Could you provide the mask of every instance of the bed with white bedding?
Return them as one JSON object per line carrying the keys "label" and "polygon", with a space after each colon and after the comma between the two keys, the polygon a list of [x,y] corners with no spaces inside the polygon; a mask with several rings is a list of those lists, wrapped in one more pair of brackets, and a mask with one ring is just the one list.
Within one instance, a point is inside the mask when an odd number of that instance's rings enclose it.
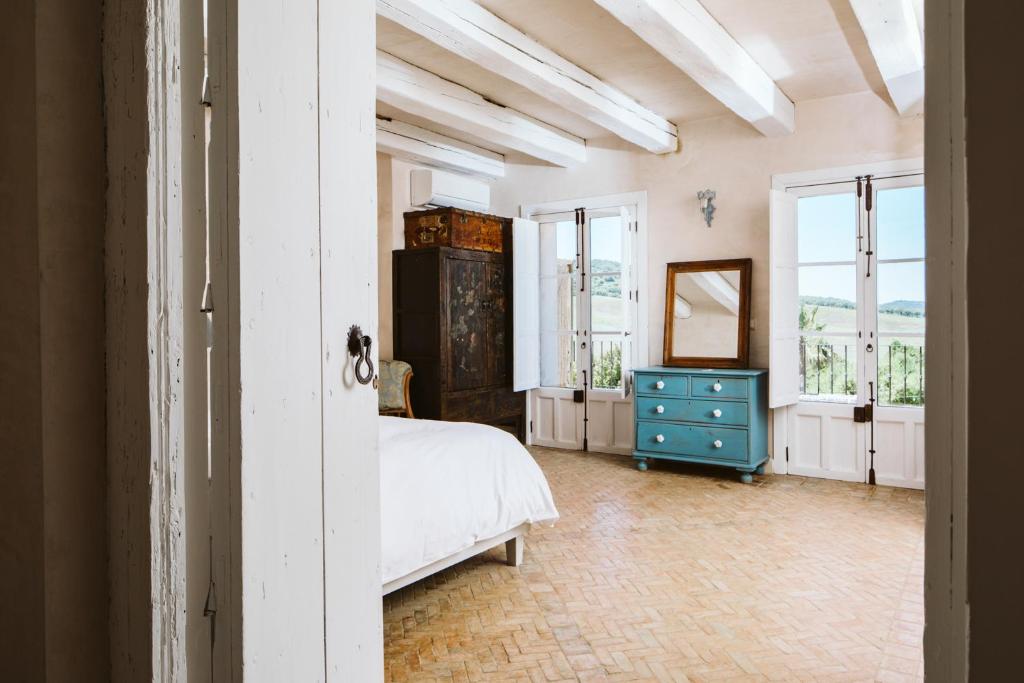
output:
{"label": "bed with white bedding", "polygon": [[384,595],[505,541],[510,564],[517,564],[522,556],[522,536],[531,524],[552,523],[559,517],[546,479],[531,455],[512,435],[487,425],[387,417],[379,417],[380,428],[383,591]]}

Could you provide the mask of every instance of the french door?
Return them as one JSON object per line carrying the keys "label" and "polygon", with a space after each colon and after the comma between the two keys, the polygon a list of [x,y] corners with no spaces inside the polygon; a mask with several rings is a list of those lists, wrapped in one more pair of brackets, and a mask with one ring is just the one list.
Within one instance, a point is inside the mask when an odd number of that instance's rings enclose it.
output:
{"label": "french door", "polygon": [[795,474],[918,488],[924,487],[924,336],[925,332],[924,193],[922,174],[909,174],[886,177],[860,176],[849,181],[788,189],[796,198],[796,237],[798,292],[798,336],[799,400],[787,410],[788,472]]}
{"label": "french door", "polygon": [[633,358],[638,286],[635,277],[637,206],[616,206],[534,215],[540,227],[540,386],[530,391],[531,443],[568,449],[626,453],[632,450],[632,399],[626,386]]}

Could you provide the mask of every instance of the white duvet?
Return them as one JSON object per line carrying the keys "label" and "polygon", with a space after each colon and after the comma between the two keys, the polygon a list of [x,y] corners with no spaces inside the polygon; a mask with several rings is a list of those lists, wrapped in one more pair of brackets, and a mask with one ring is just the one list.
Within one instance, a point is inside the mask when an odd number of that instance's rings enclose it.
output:
{"label": "white duvet", "polygon": [[524,523],[554,522],[558,516],[546,478],[530,454],[513,436],[495,428],[477,424],[388,417],[380,417],[382,536],[382,579],[386,583]]}

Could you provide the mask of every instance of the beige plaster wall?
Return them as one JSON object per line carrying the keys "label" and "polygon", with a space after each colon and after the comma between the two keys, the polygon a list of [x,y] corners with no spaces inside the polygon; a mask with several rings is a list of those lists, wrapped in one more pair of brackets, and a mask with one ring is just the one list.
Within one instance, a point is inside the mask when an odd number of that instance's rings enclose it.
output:
{"label": "beige plaster wall", "polygon": [[[504,215],[517,215],[522,204],[643,190],[648,193],[648,245],[649,291],[645,293],[650,319],[649,359],[652,364],[661,363],[664,331],[665,266],[667,262],[748,257],[753,259],[751,366],[768,366],[769,255],[769,218],[768,195],[772,174],[835,167],[870,162],[923,156],[923,118],[900,119],[890,105],[871,92],[798,103],[796,134],[768,139],[732,115],[680,125],[681,151],[663,156],[591,143],[587,164],[571,169],[509,163],[507,176],[492,185],[492,212]],[[697,191],[707,188],[717,190],[717,210],[712,228],[707,228],[698,210]]]}
{"label": "beige plaster wall", "polygon": [[20,93],[0,106],[0,237],[4,245],[0,252],[0,540],[0,680],[42,680],[45,675],[44,538],[40,341],[39,270],[35,115],[36,111],[34,3],[21,0],[4,3],[0,12],[0,62],[22,67],[2,69],[0,80],[6,93]]}
{"label": "beige plaster wall", "polygon": [[67,4],[52,0],[14,0],[0,14],[0,57],[13,68],[4,69],[4,92],[12,94],[0,111],[0,220],[4,244],[0,264],[0,423],[0,599],[0,680],[105,680],[109,679],[105,420],[104,245],[104,134],[101,46],[102,1],[96,0]]}
{"label": "beige plaster wall", "polygon": [[1024,22],[1024,6],[1020,3],[965,3],[965,57],[968,236],[967,264],[968,356],[968,503],[967,507],[968,543],[969,669],[971,681],[1009,681],[1020,677],[1019,638],[1024,605],[1021,589],[1024,558],[1024,509],[1020,489],[1024,473],[1024,449],[1020,434],[1020,388],[1024,382],[1024,368],[1016,357],[1024,324],[1018,302],[1021,294],[1020,264],[1024,246],[1024,222],[1021,218],[1021,159],[1024,154],[1024,135],[1019,114],[1024,103],[1020,66],[1019,28]]}
{"label": "beige plaster wall", "polygon": [[383,359],[393,359],[392,269],[392,251],[404,248],[404,212],[423,209],[410,204],[410,171],[420,167],[378,152],[377,159],[378,220],[379,342],[379,357]]}

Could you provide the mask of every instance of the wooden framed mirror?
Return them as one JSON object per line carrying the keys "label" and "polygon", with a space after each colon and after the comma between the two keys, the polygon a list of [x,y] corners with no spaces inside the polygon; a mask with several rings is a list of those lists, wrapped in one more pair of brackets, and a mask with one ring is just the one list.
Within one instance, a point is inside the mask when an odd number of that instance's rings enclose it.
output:
{"label": "wooden framed mirror", "polygon": [[747,368],[749,360],[750,303],[752,259],[725,260],[667,263],[667,275],[663,364],[667,366],[729,368]]}

